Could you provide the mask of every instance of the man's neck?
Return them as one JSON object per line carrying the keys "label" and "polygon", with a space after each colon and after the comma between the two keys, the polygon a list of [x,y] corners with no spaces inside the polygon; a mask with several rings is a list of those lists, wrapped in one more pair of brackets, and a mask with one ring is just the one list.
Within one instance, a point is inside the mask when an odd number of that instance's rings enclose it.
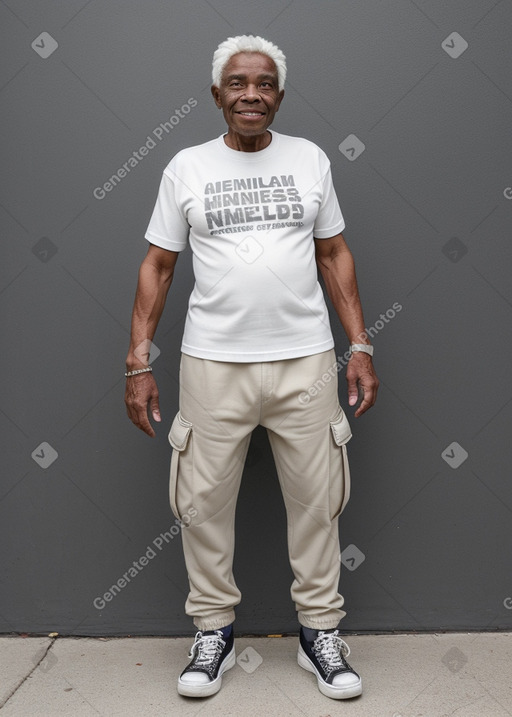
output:
{"label": "man's neck", "polygon": [[255,152],[263,150],[272,142],[272,134],[267,130],[262,134],[248,137],[229,131],[224,137],[225,144],[232,149],[245,152]]}

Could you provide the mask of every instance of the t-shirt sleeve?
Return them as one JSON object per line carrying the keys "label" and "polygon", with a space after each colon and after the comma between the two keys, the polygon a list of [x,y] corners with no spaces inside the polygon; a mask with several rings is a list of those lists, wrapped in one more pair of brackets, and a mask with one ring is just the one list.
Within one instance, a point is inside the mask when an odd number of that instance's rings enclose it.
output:
{"label": "t-shirt sleeve", "polygon": [[175,184],[170,176],[164,171],[161,181],[156,202],[145,236],[149,242],[167,250],[179,252],[185,249],[188,243],[189,226],[183,213],[180,209],[176,200]]}
{"label": "t-shirt sleeve", "polygon": [[323,195],[322,201],[315,221],[313,233],[314,237],[320,239],[332,237],[342,232],[345,227],[345,223],[333,184],[330,163],[325,156],[325,164],[322,162],[322,173]]}

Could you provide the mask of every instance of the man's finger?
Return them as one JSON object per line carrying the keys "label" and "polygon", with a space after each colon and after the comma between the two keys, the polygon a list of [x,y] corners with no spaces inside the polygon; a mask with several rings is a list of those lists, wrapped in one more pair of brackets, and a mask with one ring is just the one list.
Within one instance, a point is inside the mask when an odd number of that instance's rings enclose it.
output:
{"label": "man's finger", "polygon": [[135,422],[138,427],[151,437],[155,437],[155,432],[149,420],[147,413],[147,408],[145,408],[144,411],[140,411],[137,415],[137,419]]}
{"label": "man's finger", "polygon": [[138,406],[127,402],[126,405],[128,416],[135,426],[143,431],[153,438],[155,433],[149,421],[147,413],[147,406]]}
{"label": "man's finger", "polygon": [[374,401],[372,400],[373,396],[373,391],[366,390],[362,389],[363,393],[363,399],[360,405],[356,411],[355,410],[354,416],[357,417],[361,415],[373,405]]}
{"label": "man's finger", "polygon": [[377,395],[378,384],[374,385],[366,386],[360,381],[361,391],[363,398],[360,405],[353,416],[357,417],[362,414],[375,404]]}
{"label": "man's finger", "polygon": [[347,376],[348,388],[348,401],[350,406],[354,406],[357,402],[358,398],[358,388],[357,379]]}
{"label": "man's finger", "polygon": [[157,393],[156,395],[152,396],[150,402],[150,408],[153,419],[158,422],[161,422],[161,417],[159,405],[159,397]]}
{"label": "man's finger", "polygon": [[145,373],[130,379],[130,383],[127,382],[125,398],[129,416],[133,423],[141,430],[151,437],[155,437],[155,432],[150,422],[148,414],[148,408],[151,413],[152,418],[157,422],[161,421],[159,405],[159,395],[157,387],[153,377]]}

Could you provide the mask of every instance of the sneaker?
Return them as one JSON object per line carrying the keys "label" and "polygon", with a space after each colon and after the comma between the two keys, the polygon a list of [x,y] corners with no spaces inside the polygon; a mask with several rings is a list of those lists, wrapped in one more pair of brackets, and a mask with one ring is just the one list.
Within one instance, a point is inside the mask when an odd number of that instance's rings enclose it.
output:
{"label": "sneaker", "polygon": [[298,653],[298,664],[303,668],[315,674],[320,692],[328,697],[335,699],[343,699],[355,697],[362,694],[362,682],[360,677],[351,667],[345,659],[350,653],[350,648],[339,635],[338,630],[324,631],[318,631],[317,637],[311,642],[307,641],[301,628],[300,635],[300,643]]}
{"label": "sneaker", "polygon": [[185,696],[196,697],[203,697],[213,695],[220,690],[222,682],[222,674],[235,665],[235,654],[233,629],[231,629],[228,637],[224,637],[223,631],[219,629],[214,631],[197,631],[189,656],[192,660],[183,671],[178,680],[178,693]]}

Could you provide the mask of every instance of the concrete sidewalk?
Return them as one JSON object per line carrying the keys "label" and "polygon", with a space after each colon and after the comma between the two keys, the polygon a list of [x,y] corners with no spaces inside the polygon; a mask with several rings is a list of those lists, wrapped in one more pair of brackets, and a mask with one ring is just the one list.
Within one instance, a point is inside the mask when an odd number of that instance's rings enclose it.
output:
{"label": "concrete sidewalk", "polygon": [[188,661],[187,655],[192,638],[126,638],[0,637],[0,707],[2,715],[81,716],[203,716],[330,717],[334,715],[373,717],[442,717],[455,714],[459,717],[512,717],[512,633],[449,633],[421,635],[357,635],[345,637],[351,649],[349,661],[363,678],[363,696],[352,700],[334,701],[318,692],[315,677],[298,666],[296,659],[298,637],[236,637],[237,665],[224,675],[222,691],[211,698],[197,699],[180,697],[175,690],[177,677]]}

